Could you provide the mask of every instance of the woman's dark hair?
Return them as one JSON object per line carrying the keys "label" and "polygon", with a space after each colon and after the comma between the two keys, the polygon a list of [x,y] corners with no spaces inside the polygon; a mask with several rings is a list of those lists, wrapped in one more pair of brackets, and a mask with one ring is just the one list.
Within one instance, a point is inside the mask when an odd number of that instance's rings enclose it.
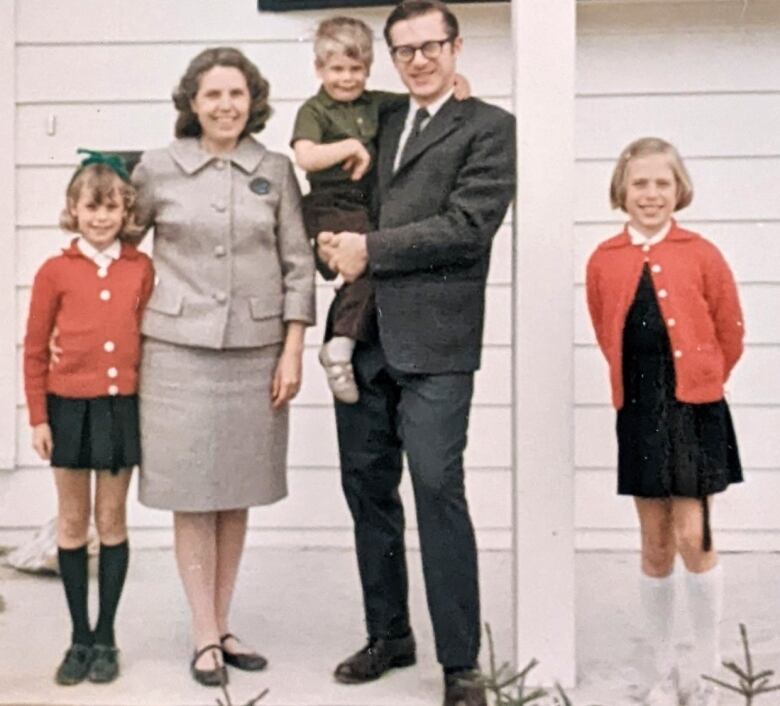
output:
{"label": "woman's dark hair", "polygon": [[191,103],[198,91],[201,77],[204,73],[216,66],[234,67],[241,71],[246,80],[250,96],[250,106],[248,120],[239,138],[262,131],[272,111],[268,102],[269,84],[262,76],[256,66],[239,50],[231,47],[217,47],[204,50],[192,59],[172,96],[178,115],[175,125],[175,137],[199,137],[203,131],[196,114],[192,110]]}
{"label": "woman's dark hair", "polygon": [[401,21],[433,12],[440,12],[447,31],[447,38],[452,41],[459,36],[459,26],[457,18],[445,3],[440,0],[402,0],[395,8],[387,18],[384,28],[384,36],[388,46],[392,46],[390,32],[392,26]]}

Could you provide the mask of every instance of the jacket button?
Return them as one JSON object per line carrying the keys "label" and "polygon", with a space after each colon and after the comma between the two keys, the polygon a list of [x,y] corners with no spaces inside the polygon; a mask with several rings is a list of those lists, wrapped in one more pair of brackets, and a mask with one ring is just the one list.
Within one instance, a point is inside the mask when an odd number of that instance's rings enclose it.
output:
{"label": "jacket button", "polygon": [[110,385],[107,390],[109,395],[114,396],[118,394],[119,390],[118,386],[114,385]]}
{"label": "jacket button", "polygon": [[227,209],[225,202],[223,201],[218,201],[213,204],[214,209],[219,212],[223,212]]}
{"label": "jacket button", "polygon": [[645,245],[642,246],[642,251],[645,252],[649,252],[650,250],[650,245],[645,244]]}
{"label": "jacket button", "polygon": [[113,352],[115,350],[115,346],[114,342],[109,340],[105,342],[103,346],[104,350],[105,351],[109,353]]}
{"label": "jacket button", "polygon": [[100,267],[97,271],[97,276],[100,278],[105,278],[108,276],[108,272],[107,268],[103,267]]}
{"label": "jacket button", "polygon": [[663,289],[660,289],[658,292],[658,297],[664,299],[662,298],[666,298],[668,295],[668,294],[667,290]]}
{"label": "jacket button", "polygon": [[109,290],[105,289],[100,292],[99,297],[102,301],[106,301],[110,300],[111,296],[111,292]]}
{"label": "jacket button", "polygon": [[219,170],[223,170],[225,167],[225,161],[221,159],[217,159],[214,163],[215,168]]}
{"label": "jacket button", "polygon": [[673,318],[669,318],[667,321],[667,325],[670,327],[674,327],[676,324],[676,320]]}
{"label": "jacket button", "polygon": [[118,372],[117,368],[113,367],[111,367],[107,370],[107,374],[109,378],[115,378],[118,376]]}
{"label": "jacket button", "polygon": [[222,245],[218,245],[214,247],[214,253],[215,257],[223,257],[226,253],[226,248]]}
{"label": "jacket button", "polygon": [[215,301],[220,304],[224,304],[227,300],[227,296],[225,293],[220,291],[221,292],[216,292],[212,295]]}
{"label": "jacket button", "polygon": [[662,271],[662,267],[658,264],[654,264],[653,266],[652,264],[651,271],[654,273],[659,273]]}
{"label": "jacket button", "polygon": [[682,357],[683,353],[679,349],[674,351],[674,357],[678,359]]}

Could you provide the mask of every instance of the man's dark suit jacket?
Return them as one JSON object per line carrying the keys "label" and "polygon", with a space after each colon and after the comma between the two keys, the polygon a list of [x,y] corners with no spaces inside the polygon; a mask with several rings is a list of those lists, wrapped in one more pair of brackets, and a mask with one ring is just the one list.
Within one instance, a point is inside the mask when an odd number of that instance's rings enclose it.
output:
{"label": "man's dark suit jacket", "polygon": [[394,173],[392,166],[408,109],[406,105],[387,113],[380,128],[377,195],[379,200],[378,229],[367,234],[369,269],[375,288],[380,341],[388,363],[402,372],[434,374],[473,371],[479,367],[484,316],[485,291],[492,239],[503,219],[515,189],[515,119],[510,113],[473,98],[460,102],[451,99],[444,104],[421,133],[419,144]]}

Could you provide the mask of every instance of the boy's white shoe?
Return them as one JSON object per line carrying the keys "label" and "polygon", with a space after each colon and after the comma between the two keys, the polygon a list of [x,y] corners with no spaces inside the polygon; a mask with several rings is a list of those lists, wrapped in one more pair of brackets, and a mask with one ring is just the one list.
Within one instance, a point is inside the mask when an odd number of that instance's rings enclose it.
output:
{"label": "boy's white shoe", "polygon": [[699,679],[696,684],[695,688],[689,694],[685,702],[686,706],[718,706],[719,702],[719,695],[716,687],[712,683]]}
{"label": "boy's white shoe", "polygon": [[359,400],[359,392],[355,381],[352,363],[348,360],[333,360],[330,356],[327,343],[320,348],[319,359],[326,373],[328,384],[335,398],[344,403],[353,404]]}
{"label": "boy's white shoe", "polygon": [[654,684],[649,690],[642,701],[642,706],[680,706],[680,700],[678,692],[678,687],[676,671],[672,671],[665,677]]}

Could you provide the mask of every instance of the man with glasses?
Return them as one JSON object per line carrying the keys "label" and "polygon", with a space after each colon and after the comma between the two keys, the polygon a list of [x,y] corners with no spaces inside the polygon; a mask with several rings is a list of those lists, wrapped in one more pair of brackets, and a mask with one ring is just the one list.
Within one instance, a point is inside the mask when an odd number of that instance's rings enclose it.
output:
{"label": "man with glasses", "polygon": [[360,683],[376,679],[389,669],[413,664],[417,658],[408,615],[403,510],[398,491],[405,451],[413,485],[427,598],[435,635],[437,657],[444,670],[444,706],[485,706],[484,689],[465,683],[474,674],[481,642],[476,544],[465,495],[463,461],[475,370],[479,368],[486,284],[492,239],[514,194],[514,119],[509,113],[475,99],[457,102],[451,96],[461,42],[456,16],[440,0],[405,0],[392,11],[383,30],[397,71],[409,91],[409,103],[387,114],[381,123],[377,169],[378,227],[372,233],[321,233],[318,242],[321,257],[348,282],[367,271],[375,286],[378,339],[357,346],[352,360],[360,395],[357,404],[335,402],[343,487],[355,525],[355,539],[369,639],[366,646],[336,667],[335,678],[343,683]]}

